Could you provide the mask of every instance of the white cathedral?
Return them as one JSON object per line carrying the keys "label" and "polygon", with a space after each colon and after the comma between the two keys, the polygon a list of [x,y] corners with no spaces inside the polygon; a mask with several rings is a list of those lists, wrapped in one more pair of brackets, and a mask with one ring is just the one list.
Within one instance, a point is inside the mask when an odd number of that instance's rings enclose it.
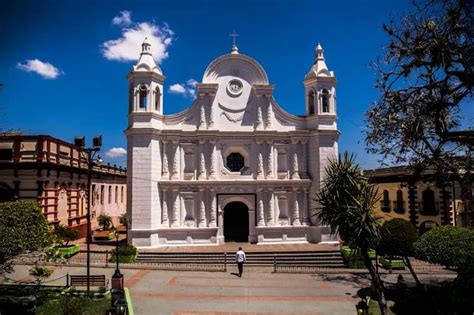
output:
{"label": "white cathedral", "polygon": [[279,242],[307,242],[316,243],[330,239],[329,229],[320,225],[317,218],[315,197],[325,176],[325,168],[329,159],[337,157],[339,132],[337,128],[335,74],[327,69],[321,45],[316,46],[314,63],[304,79],[306,115],[298,116],[286,112],[277,103],[273,96],[274,85],[270,84],[266,73],[260,64],[250,57],[240,53],[234,44],[230,52],[212,61],[204,72],[202,83],[197,83],[198,96],[189,108],[179,113],[168,115],[163,114],[164,101],[163,96],[165,75],[153,60],[150,43],[145,39],[139,60],[128,75],[129,87],[129,113],[126,133],[128,144],[128,211],[130,222],[128,238],[130,244],[141,247],[168,245],[220,244],[231,241],[263,244]]}

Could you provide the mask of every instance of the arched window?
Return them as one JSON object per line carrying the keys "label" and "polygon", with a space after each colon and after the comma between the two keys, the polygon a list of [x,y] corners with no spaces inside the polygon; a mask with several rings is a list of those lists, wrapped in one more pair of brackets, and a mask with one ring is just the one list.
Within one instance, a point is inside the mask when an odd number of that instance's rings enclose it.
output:
{"label": "arched window", "polygon": [[112,202],[112,187],[110,184],[108,187],[108,204],[111,204]]}
{"label": "arched window", "polygon": [[156,87],[155,92],[155,111],[159,111],[160,109],[161,93],[160,88],[158,87]]}
{"label": "arched window", "polygon": [[324,113],[328,113],[330,111],[329,108],[329,91],[327,89],[323,89],[322,92],[321,96],[322,104],[322,112]]}
{"label": "arched window", "polygon": [[133,112],[134,108],[134,89],[132,84],[130,84],[129,89],[129,95],[128,93],[129,99],[129,112]]}
{"label": "arched window", "polygon": [[101,185],[100,200],[100,204],[103,205],[104,203],[104,202],[105,186],[103,185]]}
{"label": "arched window", "polygon": [[92,195],[91,202],[92,206],[95,206],[96,202],[96,197],[95,197],[97,194],[96,190],[96,186],[94,183],[92,186]]}
{"label": "arched window", "polygon": [[124,201],[124,188],[122,185],[121,190],[121,196],[120,200],[122,200],[119,202],[123,203]]}
{"label": "arched window", "polygon": [[403,198],[403,194],[402,190],[398,190],[397,193],[396,207],[395,207],[394,211],[399,214],[404,214],[405,212],[404,202]]}
{"label": "arched window", "polygon": [[118,203],[118,186],[115,186],[115,193],[114,197],[115,203]]}
{"label": "arched window", "polygon": [[139,101],[139,105],[140,109],[146,109],[147,105],[147,88],[145,85],[141,85],[140,88]]}
{"label": "arched window", "polygon": [[390,212],[390,206],[389,191],[384,189],[381,202],[381,210],[384,212]]}
{"label": "arched window", "polygon": [[233,172],[238,172],[245,166],[244,157],[239,153],[232,153],[227,156],[226,163],[228,169]]}
{"label": "arched window", "polygon": [[423,215],[437,215],[438,211],[437,206],[435,200],[435,194],[433,190],[429,188],[428,188],[422,192],[422,203],[420,209],[420,213]]}
{"label": "arched window", "polygon": [[310,92],[308,95],[308,109],[309,115],[314,115],[315,113],[315,107],[314,105],[315,101],[314,97],[314,93],[315,92],[311,91]]}

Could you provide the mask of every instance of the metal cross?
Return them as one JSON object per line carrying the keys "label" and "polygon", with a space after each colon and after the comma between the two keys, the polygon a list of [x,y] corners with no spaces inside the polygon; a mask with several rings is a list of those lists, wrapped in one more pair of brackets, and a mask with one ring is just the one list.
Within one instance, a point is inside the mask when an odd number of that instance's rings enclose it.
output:
{"label": "metal cross", "polygon": [[235,32],[235,31],[234,29],[233,33],[229,34],[230,37],[233,37],[233,46],[237,45],[236,44],[236,37],[241,36]]}

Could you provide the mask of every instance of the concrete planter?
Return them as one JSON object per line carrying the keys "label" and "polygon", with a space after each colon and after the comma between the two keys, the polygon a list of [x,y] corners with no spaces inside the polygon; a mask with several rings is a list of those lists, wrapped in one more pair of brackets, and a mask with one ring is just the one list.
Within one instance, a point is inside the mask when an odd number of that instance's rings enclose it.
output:
{"label": "concrete planter", "polygon": [[80,251],[80,245],[78,244],[70,246],[66,247],[58,247],[57,250],[60,256],[61,255],[63,257],[68,258],[74,255]]}
{"label": "concrete planter", "polygon": [[403,260],[398,258],[382,257],[380,257],[379,262],[385,269],[397,269],[401,270],[405,269],[405,265]]}
{"label": "concrete planter", "polygon": [[110,240],[114,238],[115,237],[115,233],[114,231],[110,231],[106,230],[107,231],[94,231],[94,239],[97,240]]}

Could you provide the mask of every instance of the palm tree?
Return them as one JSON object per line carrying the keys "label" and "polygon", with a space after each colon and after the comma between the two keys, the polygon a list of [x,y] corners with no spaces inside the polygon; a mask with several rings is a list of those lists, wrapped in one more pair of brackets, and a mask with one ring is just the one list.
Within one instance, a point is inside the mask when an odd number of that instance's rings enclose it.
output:
{"label": "palm tree", "polygon": [[372,281],[372,286],[380,307],[381,313],[385,315],[387,309],[383,289],[383,284],[373,265],[368,253],[369,249],[374,248],[378,241],[380,236],[380,230],[379,219],[374,215],[373,210],[374,206],[379,200],[377,188],[369,184],[367,178],[363,177],[362,169],[356,164],[354,155],[350,155],[346,152],[339,160],[331,160],[326,168],[326,178],[320,191],[317,195],[317,200],[319,203],[318,215],[322,224],[330,226],[333,233],[338,233],[343,240],[359,250],[363,258],[364,263],[370,274]]}

